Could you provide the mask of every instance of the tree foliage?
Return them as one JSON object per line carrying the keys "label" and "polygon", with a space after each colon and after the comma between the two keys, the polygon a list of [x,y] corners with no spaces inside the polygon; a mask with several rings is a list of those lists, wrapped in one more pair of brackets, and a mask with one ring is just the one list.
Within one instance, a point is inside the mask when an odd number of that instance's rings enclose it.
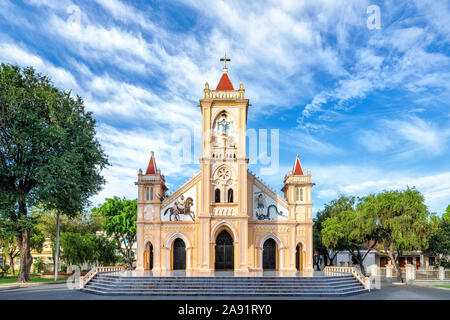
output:
{"label": "tree foliage", "polygon": [[37,205],[69,215],[74,215],[87,205],[90,197],[99,191],[104,180],[100,173],[107,164],[107,160],[95,136],[95,121],[90,113],[85,111],[81,97],[73,98],[70,92],[64,92],[55,87],[48,77],[36,73],[33,68],[23,68],[2,64],[0,68],[0,192],[6,200],[14,203],[14,210],[9,211],[9,219],[14,223],[20,248],[20,269],[18,282],[28,282],[32,259],[30,252],[30,233],[33,223],[30,219],[29,208]]}
{"label": "tree foliage", "polygon": [[429,215],[427,207],[424,203],[424,197],[417,189],[408,187],[405,191],[386,191],[376,194],[372,194],[361,199],[361,211],[360,222],[365,230],[376,233],[381,248],[387,252],[397,271],[397,280],[403,281],[400,268],[394,254],[406,250],[412,250],[426,248],[427,244],[427,240],[430,232]]}
{"label": "tree foliage", "polygon": [[323,223],[322,237],[323,245],[336,251],[346,251],[352,256],[352,260],[358,264],[363,274],[365,273],[364,260],[371,251],[375,247],[378,240],[376,230],[368,228],[361,217],[361,205],[357,203],[354,197],[349,197],[341,196],[335,203],[334,209],[335,214],[326,219]]}
{"label": "tree foliage", "polygon": [[[349,197],[342,195],[337,199],[333,200],[326,204],[325,205],[324,209],[318,212],[314,220],[313,231],[314,251],[317,253],[318,257],[321,257],[323,261],[325,266],[331,265],[335,257],[342,249],[337,246],[333,246],[333,250],[323,243],[323,223],[328,219],[336,216],[343,211],[352,209],[355,202],[354,197]],[[320,270],[320,264],[317,258],[316,265]]]}
{"label": "tree foliage", "polygon": [[119,249],[125,263],[131,270],[135,257],[134,258],[133,246],[136,241],[136,231],[137,209],[137,200],[132,200],[122,199],[118,197],[108,198],[103,204],[92,210],[94,214],[103,217],[104,224],[107,235],[115,238],[119,244]]}
{"label": "tree foliage", "polygon": [[450,262],[447,257],[450,257],[450,204],[447,208],[446,213],[444,213],[440,219],[436,218],[434,223],[433,230],[430,235],[428,248],[427,252],[432,254],[438,256],[438,266],[442,266],[446,268],[450,268]]}
{"label": "tree foliage", "polygon": [[90,233],[86,234],[82,234],[73,232],[61,232],[61,238],[62,260],[68,265],[75,265],[82,266],[84,263],[102,265],[113,265],[118,262],[119,258],[116,253],[118,247],[115,239],[111,240],[106,237]]}

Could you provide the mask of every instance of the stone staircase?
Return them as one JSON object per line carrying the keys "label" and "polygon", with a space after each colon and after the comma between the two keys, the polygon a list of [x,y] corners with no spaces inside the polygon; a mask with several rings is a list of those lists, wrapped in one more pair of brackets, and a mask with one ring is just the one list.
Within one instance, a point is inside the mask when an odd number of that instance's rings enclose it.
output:
{"label": "stone staircase", "polygon": [[368,292],[361,283],[352,274],[345,274],[333,276],[301,277],[198,277],[172,276],[168,277],[148,276],[124,276],[112,273],[97,273],[82,290],[91,293],[105,295],[139,295],[162,296],[227,296],[260,297],[292,296],[299,297],[330,297],[345,296]]}

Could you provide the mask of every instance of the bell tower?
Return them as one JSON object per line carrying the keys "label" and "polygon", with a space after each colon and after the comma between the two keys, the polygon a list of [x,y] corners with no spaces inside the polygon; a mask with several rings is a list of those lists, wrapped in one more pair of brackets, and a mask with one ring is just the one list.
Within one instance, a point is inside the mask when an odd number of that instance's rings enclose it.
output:
{"label": "bell tower", "polygon": [[[199,104],[202,114],[202,154],[200,161],[202,176],[202,200],[199,205],[198,216],[201,222],[201,235],[211,236],[212,219],[239,219],[239,230],[248,230],[247,179],[246,134],[247,117],[249,102],[244,95],[245,91],[243,83],[239,84],[239,89],[235,90],[228,73],[227,62],[231,60],[225,56],[221,60],[224,64],[220,80],[215,90],[211,90],[209,84],[205,83],[204,95]],[[203,252],[202,269],[210,269],[213,262],[212,249],[204,247]],[[235,270],[242,269],[247,269],[246,252],[243,257],[235,260]],[[239,246],[247,247],[248,240],[246,234],[239,237]],[[211,243],[210,237],[200,241],[205,244]]]}
{"label": "bell tower", "polygon": [[[311,188],[316,184],[311,181],[311,173],[308,169],[306,176],[304,173],[300,161],[298,153],[293,168],[284,179],[284,186],[281,191],[284,192],[285,198],[288,204],[289,210],[289,220],[296,223],[295,234],[296,243],[303,240],[299,254],[303,257],[299,259],[302,263],[301,270],[308,271],[313,271],[313,267],[312,263],[313,257],[313,249],[312,245],[313,241],[312,228],[313,224],[312,217],[312,211]],[[290,252],[292,268],[295,260],[295,246],[291,246]]]}
{"label": "bell tower", "polygon": [[[137,242],[142,244],[146,243],[144,237],[144,226],[150,224],[154,230],[160,231],[161,227],[161,203],[165,193],[168,189],[165,184],[165,178],[157,168],[154,153],[155,152],[151,151],[150,161],[144,174],[140,168],[138,172],[138,181],[134,183],[138,186],[138,191],[136,231],[136,236],[139,240]],[[137,257],[136,266],[137,270],[149,269],[148,260],[149,253],[145,251],[148,249],[137,245]],[[155,249],[154,262],[154,266],[153,270],[160,270],[160,258],[159,251]],[[159,238],[155,238],[153,239],[149,239],[154,248],[160,247]]]}
{"label": "bell tower", "polygon": [[226,62],[231,60],[225,56],[222,60],[224,64],[221,78],[215,90],[211,90],[208,83],[205,84],[204,93],[204,98],[200,99],[200,106],[202,113],[202,155],[200,161],[203,179],[204,193],[204,202],[200,209],[199,216],[210,216],[212,209],[209,203],[236,203],[240,206],[234,215],[246,215],[247,208],[246,197],[247,164],[249,160],[246,156],[246,129],[249,100],[244,97],[244,86],[242,82],[236,91],[229,77]]}

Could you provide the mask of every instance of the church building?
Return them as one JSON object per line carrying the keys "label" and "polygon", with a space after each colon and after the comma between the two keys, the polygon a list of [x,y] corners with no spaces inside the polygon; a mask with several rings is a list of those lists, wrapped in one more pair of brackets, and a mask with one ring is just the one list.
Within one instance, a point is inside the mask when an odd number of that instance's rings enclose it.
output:
{"label": "church building", "polygon": [[202,154],[200,160],[200,171],[177,190],[167,196],[164,174],[158,168],[153,151],[146,171],[139,170],[137,185],[138,193],[136,269],[158,271],[181,270],[196,272],[213,272],[219,270],[232,270],[245,273],[266,270],[289,271],[313,271],[313,244],[312,225],[311,174],[309,170],[304,174],[298,155],[292,169],[284,178],[283,197],[279,195],[247,169],[248,159],[246,155],[246,130],[249,101],[246,97],[243,82],[236,91],[228,75],[226,64],[228,60],[225,56],[223,73],[215,90],[211,90],[208,83],[205,84],[204,95],[199,104],[202,115]]}

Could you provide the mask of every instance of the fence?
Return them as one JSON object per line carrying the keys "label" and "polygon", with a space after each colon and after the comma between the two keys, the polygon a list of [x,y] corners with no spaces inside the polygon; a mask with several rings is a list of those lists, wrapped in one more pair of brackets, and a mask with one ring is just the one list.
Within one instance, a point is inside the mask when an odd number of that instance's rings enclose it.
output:
{"label": "fence", "polygon": [[[416,269],[415,265],[408,265],[404,268],[401,268],[400,270],[402,278],[408,280],[450,280],[450,269],[445,270],[444,268],[434,269]],[[380,268],[375,265],[371,265],[367,270],[367,274],[371,276],[378,276],[384,279],[393,279],[397,278],[397,270],[391,266],[392,267],[386,267]]]}

